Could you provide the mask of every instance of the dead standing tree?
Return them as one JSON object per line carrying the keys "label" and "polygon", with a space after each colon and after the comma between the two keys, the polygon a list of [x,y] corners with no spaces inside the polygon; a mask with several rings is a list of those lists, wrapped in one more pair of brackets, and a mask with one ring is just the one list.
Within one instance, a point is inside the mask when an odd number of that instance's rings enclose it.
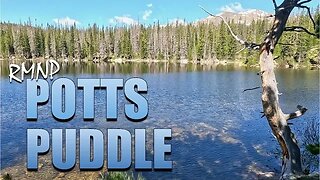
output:
{"label": "dead standing tree", "polygon": [[296,26],[286,27],[287,21],[293,9],[297,7],[307,9],[310,18],[316,30],[316,24],[308,7],[304,5],[312,0],[285,0],[278,6],[275,0],[272,0],[275,10],[275,14],[269,17],[275,17],[272,26],[262,43],[260,44],[248,42],[235,35],[231,28],[223,17],[214,15],[202,8],[207,13],[212,16],[221,18],[227,26],[232,36],[245,48],[253,50],[260,50],[260,56],[259,60],[260,66],[260,72],[262,84],[262,103],[264,116],[266,117],[274,135],[279,143],[281,147],[283,159],[282,160],[282,171],[281,178],[297,175],[302,175],[302,170],[300,150],[295,137],[288,124],[289,119],[290,120],[301,116],[308,110],[299,105],[297,105],[298,111],[286,115],[281,109],[279,101],[279,93],[274,68],[274,59],[273,55],[274,49],[278,42],[284,31],[289,31],[304,32],[316,36],[316,34],[311,32],[303,27]]}

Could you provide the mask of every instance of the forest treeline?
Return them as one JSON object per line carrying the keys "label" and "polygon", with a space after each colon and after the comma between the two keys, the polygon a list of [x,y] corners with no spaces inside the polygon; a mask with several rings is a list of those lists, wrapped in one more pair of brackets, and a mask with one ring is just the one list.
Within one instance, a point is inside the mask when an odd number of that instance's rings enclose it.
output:
{"label": "forest treeline", "polygon": [[[90,25],[86,28],[79,28],[75,25],[71,26],[37,25],[33,25],[29,22],[22,24],[14,24],[6,22],[1,23],[0,55],[2,59],[15,58],[23,58],[27,59],[36,58],[47,58],[62,59],[85,60],[101,59],[105,60],[118,58],[129,59],[190,60],[188,61],[211,60],[240,60],[246,63],[252,64],[257,62],[257,58],[258,52],[245,50],[240,51],[243,47],[236,42],[229,32],[225,24],[221,22],[219,24],[202,21],[197,23],[169,23],[163,26],[159,22],[152,25],[143,25],[139,24],[127,26],[101,27],[95,24]],[[319,40],[315,37],[305,33],[287,32],[281,37],[280,44],[276,49],[275,54],[279,56],[278,60],[285,63],[298,62],[318,63],[319,49]],[[272,22],[272,18],[266,18],[248,23],[237,23],[231,20],[229,23],[234,32],[241,37],[252,42],[261,42],[270,28]],[[297,25],[313,30],[313,25],[306,12],[301,11],[294,16],[289,20],[288,25]],[[319,25],[319,11],[313,13]]]}

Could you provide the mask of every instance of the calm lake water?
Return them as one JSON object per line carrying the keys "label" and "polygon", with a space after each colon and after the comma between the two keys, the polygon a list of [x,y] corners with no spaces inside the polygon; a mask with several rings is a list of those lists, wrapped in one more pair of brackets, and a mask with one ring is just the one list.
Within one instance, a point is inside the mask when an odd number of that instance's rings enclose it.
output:
{"label": "calm lake water", "polygon": [[[258,69],[240,69],[227,66],[210,66],[167,64],[163,63],[155,64],[127,64],[123,65],[101,64],[63,64],[60,74],[55,77],[84,78],[122,78],[127,79],[133,76],[143,77],[148,83],[149,90],[146,96],[149,102],[149,116],[145,121],[137,123],[131,122],[126,119],[122,108],[126,102],[121,89],[119,93],[119,117],[117,122],[105,122],[105,91],[96,91],[95,110],[96,118],[94,122],[84,122],[82,110],[83,94],[81,90],[77,90],[77,110],[75,118],[68,123],[56,122],[51,115],[50,102],[39,108],[38,122],[26,122],[26,83],[9,83],[7,63],[1,62],[1,169],[20,163],[26,154],[26,128],[95,128],[103,130],[110,128],[123,128],[131,131],[135,128],[147,128],[150,141],[152,128],[172,128],[172,153],[169,158],[174,161],[173,171],[147,172],[141,173],[148,179],[231,179],[238,179],[257,178],[259,173],[266,172],[280,173],[281,164],[279,154],[278,145],[271,133],[269,126],[265,118],[261,118],[262,105],[260,100],[261,90],[243,92],[244,89],[259,86],[261,78],[257,75]],[[296,106],[300,104],[308,108],[307,113],[301,118],[294,121],[293,129],[300,141],[306,126],[313,121],[319,121],[319,70],[288,70],[277,70],[279,89],[283,94],[280,98],[283,112],[292,112],[296,110]],[[152,143],[149,142],[148,158],[151,158]]]}

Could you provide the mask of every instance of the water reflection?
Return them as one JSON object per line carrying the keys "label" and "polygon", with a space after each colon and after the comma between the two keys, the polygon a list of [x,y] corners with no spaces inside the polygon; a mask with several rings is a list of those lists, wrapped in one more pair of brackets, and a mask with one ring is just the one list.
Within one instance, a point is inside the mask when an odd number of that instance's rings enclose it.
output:
{"label": "water reflection", "polygon": [[[219,64],[204,65],[198,64],[185,64],[166,62],[142,62],[138,63],[134,62],[118,63],[109,63],[103,62],[99,63],[85,62],[58,62],[61,66],[60,74],[71,74],[75,75],[80,74],[103,74],[107,73],[114,74],[133,74],[156,73],[183,72],[211,71],[213,70],[222,71],[228,71],[241,70],[246,69],[243,67],[239,67],[232,64],[229,65]],[[9,64],[14,64],[21,65],[22,61],[0,61],[0,72],[1,76],[9,76]],[[25,61],[26,67],[30,67],[32,65],[32,61]],[[44,69],[44,62],[42,66]]]}

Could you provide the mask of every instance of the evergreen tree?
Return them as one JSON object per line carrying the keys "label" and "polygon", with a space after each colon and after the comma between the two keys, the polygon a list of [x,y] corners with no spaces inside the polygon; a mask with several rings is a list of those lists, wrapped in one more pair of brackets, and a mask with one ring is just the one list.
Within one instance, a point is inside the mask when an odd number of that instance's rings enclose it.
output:
{"label": "evergreen tree", "polygon": [[201,24],[197,33],[197,34],[196,38],[197,36],[196,43],[197,41],[196,48],[197,60],[199,60],[203,59],[204,55],[204,51],[205,39],[205,31],[204,26],[205,25]]}
{"label": "evergreen tree", "polygon": [[[74,25],[69,27],[65,26],[53,26],[47,25],[46,29],[41,26],[33,26],[31,22],[21,25],[6,23],[1,23],[0,38],[0,54],[1,58],[9,58],[13,56],[29,58],[43,57],[46,58],[52,57],[56,59],[63,58],[67,58],[86,59],[91,60],[94,58],[118,58],[133,59],[131,58],[152,59],[178,60],[186,58],[191,61],[198,60],[211,60],[215,59],[224,60],[228,59],[233,60],[238,59],[245,60],[245,63],[257,63],[257,52],[245,50],[237,54],[235,53],[243,47],[236,43],[223,21],[219,24],[208,22],[191,23],[187,24],[178,22],[172,23],[168,22],[166,26],[161,26],[159,21],[149,26],[136,24],[129,26],[120,26],[100,28],[95,24],[83,29],[79,29]],[[304,33],[286,32],[280,39],[280,45],[275,48],[275,55],[281,56],[278,63],[300,63],[315,59],[316,52],[319,51],[319,39]],[[231,27],[237,35],[251,42],[258,42],[262,41],[270,24],[269,20],[263,19],[249,22],[244,19],[240,19],[240,21],[236,23],[232,21],[228,22]],[[312,31],[314,28],[307,11],[301,11],[297,15],[290,18],[287,26],[300,25]],[[316,22],[316,28],[315,33],[319,35],[319,25],[320,21],[319,8],[312,12]]]}
{"label": "evergreen tree", "polygon": [[75,23],[72,27],[71,25],[70,31],[70,35],[68,45],[68,54],[70,58],[74,58],[75,56],[75,33],[76,29],[75,28]]}
{"label": "evergreen tree", "polygon": [[148,49],[147,45],[148,39],[147,35],[147,31],[141,24],[141,31],[139,37],[139,44],[140,54],[140,58],[145,59],[147,58],[148,54]]}
{"label": "evergreen tree", "polygon": [[19,39],[19,47],[21,48],[22,56],[27,59],[31,58],[31,50],[30,46],[29,39],[27,31],[27,29],[22,29],[24,30],[20,30]]}

